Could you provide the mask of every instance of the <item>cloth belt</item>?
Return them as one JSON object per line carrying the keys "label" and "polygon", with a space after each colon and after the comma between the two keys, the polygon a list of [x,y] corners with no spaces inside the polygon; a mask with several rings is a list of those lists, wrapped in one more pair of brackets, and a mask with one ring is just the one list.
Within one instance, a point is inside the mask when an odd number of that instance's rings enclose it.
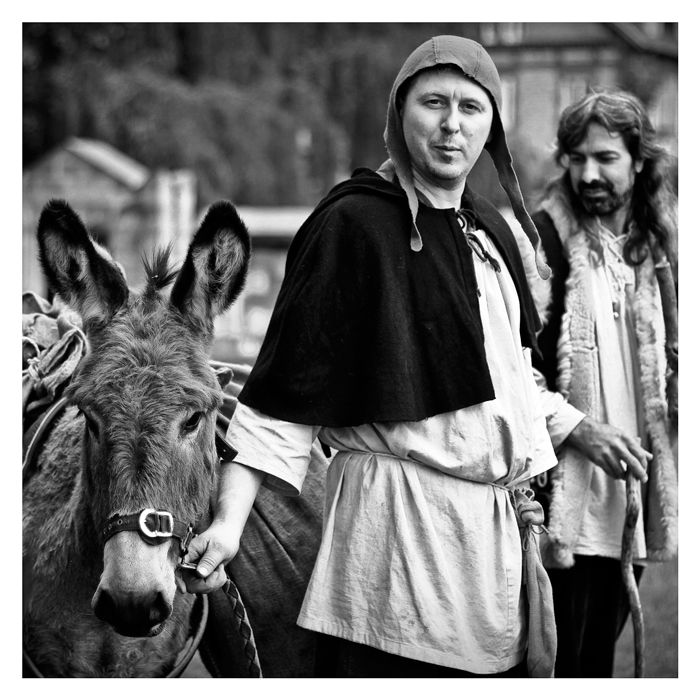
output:
{"label": "cloth belt", "polygon": [[544,512],[541,504],[534,500],[534,492],[530,489],[516,489],[510,491],[520,531],[523,551],[523,576],[526,588],[528,608],[528,645],[527,660],[528,676],[533,677],[554,677],[557,640],[551,583],[542,562],[538,540],[536,536],[544,530]]}

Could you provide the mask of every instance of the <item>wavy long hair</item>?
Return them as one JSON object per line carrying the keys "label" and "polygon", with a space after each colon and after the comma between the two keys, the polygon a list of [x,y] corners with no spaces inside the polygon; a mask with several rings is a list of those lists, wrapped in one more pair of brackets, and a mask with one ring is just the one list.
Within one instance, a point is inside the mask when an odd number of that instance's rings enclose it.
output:
{"label": "wavy long hair", "polygon": [[[599,124],[612,134],[620,134],[633,160],[643,162],[643,167],[634,179],[629,219],[633,224],[623,249],[624,259],[631,265],[641,264],[648,254],[647,243],[659,242],[675,269],[677,262],[677,199],[669,183],[671,159],[666,149],[661,146],[644,107],[638,98],[624,91],[597,88],[566,108],[561,115],[557,135],[556,162],[564,168],[563,159],[584,140],[591,122]],[[584,210],[572,186],[569,173],[547,186],[548,193],[554,187],[563,184],[575,215],[582,226],[591,234],[592,219]]]}

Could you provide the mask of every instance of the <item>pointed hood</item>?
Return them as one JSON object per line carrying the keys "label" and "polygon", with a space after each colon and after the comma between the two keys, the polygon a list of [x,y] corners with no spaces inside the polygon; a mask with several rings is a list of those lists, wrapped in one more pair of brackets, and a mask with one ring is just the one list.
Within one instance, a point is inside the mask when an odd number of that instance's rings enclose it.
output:
{"label": "pointed hood", "polygon": [[465,76],[479,84],[490,95],[494,110],[491,138],[485,147],[492,159],[501,185],[508,197],[515,215],[535,250],[537,269],[542,279],[547,279],[551,272],[544,259],[538,232],[525,208],[522,195],[507,144],[501,118],[502,98],[499,74],[491,58],[479,43],[462,37],[444,35],[435,37],[423,43],[409,55],[396,77],[390,95],[384,138],[390,160],[380,167],[379,172],[386,177],[395,174],[402,188],[406,193],[412,215],[413,227],[411,238],[411,247],[415,252],[422,249],[422,241],[416,223],[418,201],[412,174],[410,157],[403,133],[402,122],[396,100],[399,89],[405,82],[422,70],[440,65],[453,65],[462,70]]}

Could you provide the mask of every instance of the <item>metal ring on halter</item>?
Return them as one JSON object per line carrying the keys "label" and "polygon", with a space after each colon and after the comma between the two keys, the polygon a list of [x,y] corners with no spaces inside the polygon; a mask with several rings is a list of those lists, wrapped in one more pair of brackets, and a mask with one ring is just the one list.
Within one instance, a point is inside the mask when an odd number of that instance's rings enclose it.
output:
{"label": "metal ring on halter", "polygon": [[[154,538],[159,537],[172,537],[174,524],[172,514],[167,511],[160,511],[150,508],[146,508],[141,511],[138,518],[138,525],[141,533],[148,537]],[[151,530],[147,523],[147,518],[153,514],[157,520],[156,529]],[[161,518],[165,518],[168,530],[161,530],[162,523]]]}

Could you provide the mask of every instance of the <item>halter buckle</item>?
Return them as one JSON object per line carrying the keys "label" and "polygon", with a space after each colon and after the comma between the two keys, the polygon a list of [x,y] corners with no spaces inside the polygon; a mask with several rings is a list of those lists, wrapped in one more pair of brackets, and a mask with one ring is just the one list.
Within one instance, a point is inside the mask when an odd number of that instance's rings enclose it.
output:
{"label": "halter buckle", "polygon": [[[147,537],[152,538],[164,537],[168,538],[173,536],[174,521],[171,513],[167,511],[160,511],[150,508],[146,508],[140,512],[138,522],[140,532]],[[147,520],[151,515],[155,516],[156,522],[156,529],[150,529]]]}

